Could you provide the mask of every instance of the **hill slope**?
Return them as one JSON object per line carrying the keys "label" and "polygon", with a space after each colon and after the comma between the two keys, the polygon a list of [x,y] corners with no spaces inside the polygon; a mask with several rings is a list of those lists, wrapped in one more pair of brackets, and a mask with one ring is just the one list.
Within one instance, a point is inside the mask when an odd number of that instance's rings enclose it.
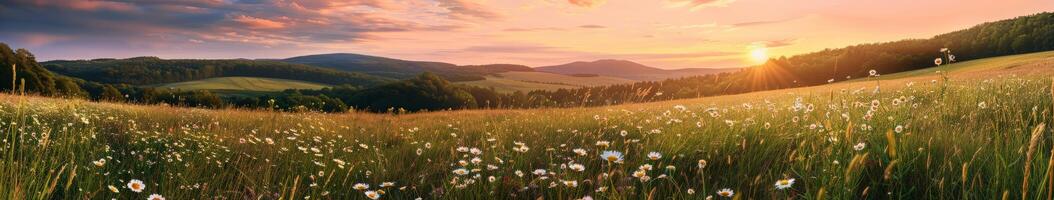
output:
{"label": "hill slope", "polygon": [[324,84],[302,81],[283,79],[264,78],[252,77],[219,77],[200,80],[155,85],[154,87],[177,89],[186,91],[193,90],[210,90],[233,91],[271,92],[282,91],[288,89],[319,89],[330,86]]}
{"label": "hill slope", "polygon": [[576,74],[593,74],[623,78],[637,80],[658,80],[681,77],[702,75],[733,71],[738,69],[721,69],[693,68],[670,70],[659,69],[634,62],[625,60],[619,60],[606,59],[589,62],[574,62],[560,65],[539,67],[534,69],[538,71],[548,72],[571,75]]}
{"label": "hill slope", "polygon": [[294,57],[280,60],[286,62],[304,64],[317,66],[351,72],[357,72],[386,77],[401,79],[409,78],[417,75],[423,72],[432,72],[452,81],[481,80],[483,75],[510,71],[531,71],[532,69],[528,67],[520,65],[511,65],[507,64],[493,65],[460,66],[448,63],[439,62],[417,61],[412,61],[365,55],[345,53],[336,53],[334,54],[328,54],[310,55]]}
{"label": "hill slope", "polygon": [[527,92],[538,90],[551,90],[582,87],[621,84],[636,82],[636,80],[604,76],[574,76],[543,72],[506,72],[497,74],[487,75],[485,80],[460,82],[456,83],[486,88],[493,88],[499,92],[506,93],[518,91]]}

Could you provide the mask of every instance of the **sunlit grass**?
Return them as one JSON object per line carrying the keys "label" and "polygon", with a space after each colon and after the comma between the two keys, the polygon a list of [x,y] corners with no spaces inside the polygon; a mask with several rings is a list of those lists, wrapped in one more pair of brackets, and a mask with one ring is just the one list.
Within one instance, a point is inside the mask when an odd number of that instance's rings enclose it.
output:
{"label": "sunlit grass", "polygon": [[[1051,86],[1049,65],[975,73],[953,73],[947,82],[932,74],[879,82],[866,81],[708,98],[593,108],[518,110],[484,110],[426,113],[409,115],[286,113],[237,110],[212,110],[115,104],[7,95],[0,97],[0,125],[3,131],[0,153],[0,196],[7,199],[143,199],[154,193],[169,199],[365,199],[371,196],[383,199],[537,199],[573,199],[587,197],[599,199],[721,199],[719,191],[728,188],[736,198],[865,199],[996,199],[1047,198],[1052,191],[1052,138],[1043,124],[1051,124]],[[137,193],[128,186],[132,180],[141,180],[146,187]],[[622,154],[610,160],[605,154]]]}

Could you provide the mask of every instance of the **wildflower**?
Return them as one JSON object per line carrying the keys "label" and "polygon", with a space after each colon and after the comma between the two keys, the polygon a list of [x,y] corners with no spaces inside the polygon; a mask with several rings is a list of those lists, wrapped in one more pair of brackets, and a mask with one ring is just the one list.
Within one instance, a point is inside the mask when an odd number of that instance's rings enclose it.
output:
{"label": "wildflower", "polygon": [[579,148],[575,148],[577,149],[573,149],[572,151],[577,154],[581,156],[585,156],[587,153],[587,151],[583,149]]}
{"label": "wildflower", "polygon": [[780,189],[781,190],[789,188],[792,186],[795,180],[796,179],[790,178],[792,179],[784,179],[778,180],[775,184],[776,189]]}
{"label": "wildflower", "polygon": [[985,109],[987,106],[986,102],[980,102],[979,104],[978,102],[978,107],[982,109]]}
{"label": "wildflower", "polygon": [[597,141],[596,144],[596,146],[603,147],[601,148],[606,148],[610,146],[610,142],[608,141]]}
{"label": "wildflower", "polygon": [[648,158],[652,160],[657,160],[663,157],[662,156],[660,153],[656,152],[651,152],[648,154]]}
{"label": "wildflower", "polygon": [[146,186],[145,185],[141,180],[136,179],[132,179],[127,185],[128,188],[134,192],[138,193],[144,190]]}
{"label": "wildflower", "polygon": [[365,191],[364,194],[365,194],[367,198],[374,199],[379,199],[381,196],[382,195],[377,192],[373,191]]}
{"label": "wildflower", "polygon": [[532,172],[534,175],[541,176],[545,175],[548,172],[544,169],[537,169]]}
{"label": "wildflower", "polygon": [[639,167],[639,169],[645,171],[649,171],[653,169],[653,166],[649,164],[644,164]]}
{"label": "wildflower", "polygon": [[605,151],[601,154],[601,158],[608,161],[608,162],[612,162],[619,163],[623,161],[623,157],[621,152],[615,151]]}
{"label": "wildflower", "polygon": [[494,182],[496,181],[496,177],[492,176],[489,176],[488,179],[489,182]]}
{"label": "wildflower", "polygon": [[869,75],[871,76],[875,76],[878,75],[876,70],[873,69],[869,71]]}
{"label": "wildflower", "polygon": [[453,173],[457,175],[464,175],[468,174],[468,170],[467,170],[463,168],[461,168],[453,170]]}
{"label": "wildflower", "polygon": [[156,194],[152,194],[146,199],[151,200],[165,200],[165,199],[162,195]]}
{"label": "wildflower", "polygon": [[702,159],[698,161],[698,167],[701,169],[706,167],[707,163],[707,161]]}
{"label": "wildflower", "polygon": [[637,178],[641,178],[645,176],[646,176],[646,172],[642,170],[638,170],[634,172],[633,172],[632,176]]}
{"label": "wildflower", "polygon": [[690,195],[695,193],[695,190],[693,189],[687,189],[687,193],[690,194]]}
{"label": "wildflower", "polygon": [[357,183],[353,185],[353,189],[360,190],[365,190],[369,188],[369,185],[364,183]]}
{"label": "wildflower", "polygon": [[863,150],[866,146],[866,144],[862,142],[859,143],[853,146],[853,149],[859,151]]}
{"label": "wildflower", "polygon": [[897,133],[901,133],[904,129],[905,128],[901,125],[897,125],[895,128],[895,132]]}
{"label": "wildflower", "polygon": [[394,186],[394,182],[384,182],[379,186],[384,187],[389,187]]}
{"label": "wildflower", "polygon": [[936,58],[934,61],[935,65],[940,66],[943,62],[942,58]]}
{"label": "wildflower", "polygon": [[569,186],[567,187],[571,187],[573,188],[578,186],[578,182],[573,180],[569,181],[563,181],[564,185]]}
{"label": "wildflower", "polygon": [[572,164],[568,167],[571,169],[575,171],[581,172],[585,170],[585,167],[583,165],[579,164]]}
{"label": "wildflower", "polygon": [[100,159],[96,161],[92,161],[94,162],[92,163],[98,167],[102,167],[106,164],[106,160],[104,159]]}
{"label": "wildflower", "polygon": [[112,185],[109,185],[107,186],[110,191],[114,193],[118,193],[120,192],[118,188]]}
{"label": "wildflower", "polygon": [[728,188],[725,188],[720,190],[716,193],[720,196],[727,197],[732,197],[734,195],[734,191]]}

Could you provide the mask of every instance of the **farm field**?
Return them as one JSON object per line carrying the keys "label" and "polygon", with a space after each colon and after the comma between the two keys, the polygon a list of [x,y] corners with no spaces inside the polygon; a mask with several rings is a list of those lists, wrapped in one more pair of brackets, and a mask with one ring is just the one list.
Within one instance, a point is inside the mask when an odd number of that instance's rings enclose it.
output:
{"label": "farm field", "polygon": [[506,72],[485,76],[486,80],[474,81],[458,82],[459,84],[475,86],[487,88],[494,88],[497,92],[509,93],[517,91],[527,92],[535,90],[550,90],[609,85],[630,83],[637,82],[634,80],[614,77],[602,76],[574,76],[543,72],[515,72]]}
{"label": "farm field", "polygon": [[1045,199],[1054,191],[1054,139],[1051,135],[1052,110],[1051,77],[1054,73],[1054,53],[1046,52],[955,63],[935,68],[819,86],[673,101],[600,107],[557,109],[449,111],[412,114],[380,114],[358,113],[335,114],[272,112],[257,110],[211,110],[161,106],[100,103],[78,100],[9,95],[0,96],[0,180],[5,180],[0,195],[6,199],[143,199],[154,193],[173,199],[678,199]]}
{"label": "farm field", "polygon": [[200,80],[164,84],[156,86],[162,88],[173,88],[187,91],[198,90],[233,91],[260,92],[273,92],[282,91],[288,89],[319,89],[330,86],[324,84],[293,80],[269,78],[251,77],[219,77]]}

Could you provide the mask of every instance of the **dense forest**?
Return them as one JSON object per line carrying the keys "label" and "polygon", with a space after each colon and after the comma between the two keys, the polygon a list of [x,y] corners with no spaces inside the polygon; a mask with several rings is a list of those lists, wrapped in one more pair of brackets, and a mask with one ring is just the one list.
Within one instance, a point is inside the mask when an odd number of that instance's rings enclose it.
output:
{"label": "dense forest", "polygon": [[338,85],[373,86],[388,82],[394,81],[394,79],[358,73],[334,70],[299,64],[295,64],[276,61],[239,59],[215,60],[173,59],[168,60],[155,57],[138,57],[125,59],[104,59],[65,61],[51,61],[42,63],[44,67],[53,72],[96,82],[115,84],[145,85],[189,81],[218,77],[242,76],[286,79],[306,81]]}
{"label": "dense forest", "polygon": [[[935,66],[935,59],[941,59],[943,63],[1006,55],[1054,50],[1054,13],[1042,13],[1013,19],[981,24],[968,29],[939,35],[929,39],[915,39],[873,44],[864,44],[794,56],[773,59],[762,65],[725,73],[628,84],[545,91],[520,92],[508,94],[495,92],[492,88],[481,88],[452,84],[441,75],[425,72],[404,80],[379,84],[385,81],[363,81],[364,85],[378,84],[370,87],[340,86],[318,90],[287,90],[283,92],[259,96],[219,96],[206,91],[182,91],[108,83],[129,83],[146,84],[199,78],[209,76],[257,76],[292,79],[303,75],[319,82],[352,80],[355,76],[326,71],[316,71],[333,74],[334,79],[321,80],[304,74],[290,75],[277,70],[262,72],[240,68],[246,66],[269,66],[255,62],[271,63],[263,61],[234,61],[231,65],[203,64],[199,61],[187,60],[185,64],[157,66],[182,66],[178,67],[150,67],[150,62],[158,62],[157,58],[138,58],[119,60],[98,60],[77,62],[129,62],[131,67],[124,68],[114,63],[113,71],[90,75],[99,79],[81,80],[53,74],[36,62],[32,54],[23,49],[12,51],[7,45],[0,43],[2,66],[16,65],[17,81],[25,80],[26,91],[42,95],[81,97],[99,100],[221,108],[226,107],[258,108],[296,111],[309,110],[331,112],[342,112],[350,109],[377,112],[488,108],[524,108],[594,106],[700,97],[815,85],[867,76],[870,69],[885,74],[907,71]],[[47,62],[48,67],[61,74],[76,73],[78,66],[60,62]],[[0,70],[0,83],[6,91],[13,87],[10,70]],[[150,75],[157,80],[120,80],[129,73]],[[505,70],[518,70],[520,66],[508,65]],[[273,67],[285,69],[296,69],[293,67]],[[166,76],[176,76],[180,78],[170,79]]]}

